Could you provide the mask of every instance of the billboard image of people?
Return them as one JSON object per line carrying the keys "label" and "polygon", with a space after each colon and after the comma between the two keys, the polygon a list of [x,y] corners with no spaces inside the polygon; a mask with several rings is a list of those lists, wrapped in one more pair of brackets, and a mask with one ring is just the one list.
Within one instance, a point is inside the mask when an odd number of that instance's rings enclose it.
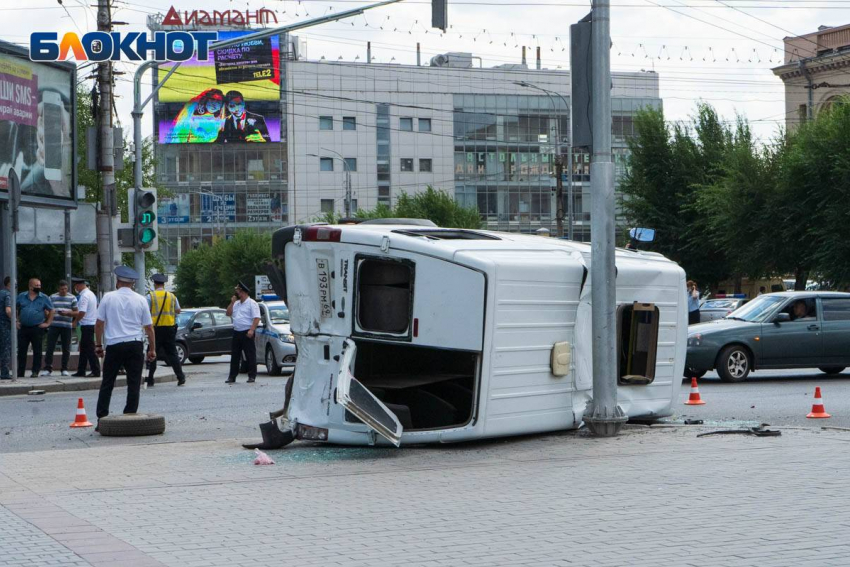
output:
{"label": "billboard image of people", "polygon": [[72,86],[74,82],[73,68],[31,62],[13,50],[0,47],[0,191],[7,190],[9,172],[13,167],[21,180],[21,195],[73,201],[73,165]]}
{"label": "billboard image of people", "polygon": [[[279,39],[275,36],[251,41],[211,52],[210,61],[198,61],[194,58],[181,65],[164,84],[158,93],[160,108],[157,114],[158,139],[160,143],[260,143],[280,141],[280,64]],[[232,39],[251,32],[219,32],[219,40]],[[171,67],[161,65],[158,76],[161,82]]]}

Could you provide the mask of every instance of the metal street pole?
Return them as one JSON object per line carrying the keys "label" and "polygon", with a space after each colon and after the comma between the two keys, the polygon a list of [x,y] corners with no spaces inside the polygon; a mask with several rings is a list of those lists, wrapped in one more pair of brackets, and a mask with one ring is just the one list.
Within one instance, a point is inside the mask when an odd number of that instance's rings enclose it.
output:
{"label": "metal street pole", "polygon": [[[142,102],[141,97],[141,83],[144,73],[149,69],[156,66],[155,62],[149,61],[140,65],[134,75],[134,105],[132,113],[134,129],[135,158],[134,171],[134,186],[138,191],[142,186],[142,144],[141,121],[145,107],[152,100],[156,93],[174,73],[180,65],[179,61],[174,63],[166,75],[153,89],[149,96]],[[262,30],[230,40],[215,42],[209,46],[211,51],[240,44],[262,38],[285,34],[302,29],[359,15],[372,9],[400,2],[402,0],[386,0],[378,3],[308,20],[295,24]],[[145,270],[144,252],[137,249],[134,253],[134,261],[135,269],[142,275]],[[98,0],[100,5],[108,0]]]}
{"label": "metal street pole", "polygon": [[66,209],[64,212],[64,237],[65,277],[66,281],[71,285],[72,269],[72,256],[71,233],[71,215],[70,210]]}
{"label": "metal street pole", "polygon": [[15,169],[11,168],[8,173],[8,200],[6,204],[6,221],[4,225],[5,234],[3,239],[7,244],[9,263],[8,275],[10,279],[11,308],[10,337],[10,375],[14,380],[17,376],[17,352],[18,348],[17,321],[17,307],[16,303],[17,293],[17,244],[16,237],[18,229],[18,211],[21,191],[19,178]]}
{"label": "metal street pole", "polygon": [[335,154],[343,164],[346,175],[345,198],[344,202],[345,218],[351,218],[352,211],[351,210],[352,201],[350,168],[348,163],[342,155],[335,151],[325,148],[321,148],[321,150]]}
{"label": "metal street pole", "polygon": [[[562,158],[560,148],[561,141],[560,118],[555,110],[553,95],[561,98],[570,114],[572,106],[561,94],[541,87],[535,84],[524,81],[514,81],[517,85],[538,90],[548,95],[557,119],[556,128],[557,137],[556,150],[556,163],[559,167],[557,173],[558,177],[557,181],[556,200],[557,198],[556,209],[557,233],[558,237],[564,237],[563,224],[563,191]],[[572,142],[569,144],[568,149],[567,167],[568,171],[568,209],[567,238],[572,241],[574,235],[573,200]]]}
{"label": "metal street pole", "polygon": [[611,75],[610,66],[610,0],[594,0],[592,13],[591,78],[593,138],[591,168],[592,217],[591,222],[591,274],[593,397],[585,410],[584,421],[596,436],[615,436],[627,419],[617,402],[616,309],[615,285],[616,287],[614,228],[614,169],[612,161]]}
{"label": "metal street pole", "polygon": [[[114,290],[113,271],[116,263],[115,248],[114,218],[117,212],[115,190],[112,114],[112,62],[108,60],[98,64],[98,80],[99,96],[98,123],[101,184],[102,194],[101,207],[97,214],[97,233],[98,251],[100,259],[99,279],[102,292]],[[109,33],[112,29],[111,12],[108,0],[98,0],[98,31]]]}

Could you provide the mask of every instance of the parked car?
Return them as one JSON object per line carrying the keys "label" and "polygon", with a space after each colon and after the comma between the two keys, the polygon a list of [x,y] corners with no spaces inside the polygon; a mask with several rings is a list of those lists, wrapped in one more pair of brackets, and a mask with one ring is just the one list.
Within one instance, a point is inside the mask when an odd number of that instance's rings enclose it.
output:
{"label": "parked car", "polygon": [[260,324],[255,335],[255,340],[258,362],[264,363],[267,368],[269,375],[279,375],[293,372],[296,360],[296,348],[289,324],[290,319],[289,310],[284,301],[272,301],[260,303],[260,309],[261,315]]}
{"label": "parked car", "polygon": [[816,367],[828,374],[837,374],[850,364],[850,293],[826,292],[780,292],[759,296],[725,318],[689,327],[685,371],[685,377],[700,376],[715,368],[723,381],[738,382],[745,380],[751,371],[761,369],[800,368]]}
{"label": "parked car", "polygon": [[700,322],[706,322],[722,318],[730,314],[734,311],[748,302],[749,300],[742,296],[738,297],[711,298],[703,302],[700,308]]}
{"label": "parked car", "polygon": [[200,308],[198,309],[184,309],[177,317],[178,330],[176,335],[177,351],[182,363],[188,360],[195,364],[200,364],[206,356],[211,356],[231,354],[232,322],[223,308]]}

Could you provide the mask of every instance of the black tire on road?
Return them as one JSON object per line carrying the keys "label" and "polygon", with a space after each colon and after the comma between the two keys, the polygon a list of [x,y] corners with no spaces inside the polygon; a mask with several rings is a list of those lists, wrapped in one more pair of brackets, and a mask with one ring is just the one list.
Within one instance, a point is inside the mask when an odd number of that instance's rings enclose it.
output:
{"label": "black tire on road", "polygon": [[265,356],[265,364],[267,368],[268,374],[271,376],[280,376],[282,373],[282,368],[277,362],[275,358],[273,350],[271,346],[267,346]]}
{"label": "black tire on road", "polygon": [[176,342],[176,348],[177,354],[180,361],[181,365],[185,365],[188,355],[188,349],[186,345],[181,342]]}
{"label": "black tire on road", "polygon": [[836,367],[819,367],[819,370],[829,375],[835,375],[840,373],[846,368],[844,367],[840,367],[834,366]]}
{"label": "black tire on road", "polygon": [[721,379],[725,382],[743,382],[748,376],[752,367],[752,358],[748,350],[744,347],[740,345],[730,345],[723,349],[718,357],[716,367],[718,373]]}
{"label": "black tire on road", "polygon": [[190,362],[194,364],[201,364],[205,358],[204,356],[190,356],[192,357],[188,357]]}
{"label": "black tire on road", "polygon": [[704,376],[707,372],[706,370],[697,371],[686,367],[683,374],[684,378],[689,379],[693,377],[700,378]]}
{"label": "black tire on road", "polygon": [[108,416],[103,418],[98,421],[98,428],[100,435],[119,437],[138,436],[159,435],[164,433],[165,429],[165,421],[164,417],[160,415],[144,414],[124,414],[122,415]]}

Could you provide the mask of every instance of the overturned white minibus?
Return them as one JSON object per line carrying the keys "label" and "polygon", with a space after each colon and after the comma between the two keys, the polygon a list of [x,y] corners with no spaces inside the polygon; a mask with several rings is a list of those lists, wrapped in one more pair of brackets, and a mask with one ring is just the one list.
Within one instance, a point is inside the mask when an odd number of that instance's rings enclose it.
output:
{"label": "overturned white minibus", "polygon": [[[268,274],[279,296],[288,303],[298,354],[295,372],[287,387],[284,409],[271,415],[282,419],[284,433],[270,442],[264,428],[264,447],[279,446],[295,438],[353,445],[449,442],[577,428],[592,393],[590,245],[543,237],[476,230],[437,228],[427,221],[385,219],[353,225],[302,225],[280,229],[273,236],[273,261]],[[670,415],[681,386],[686,347],[685,275],[678,265],[655,253],[617,250],[618,403],[628,417],[652,419]]]}

